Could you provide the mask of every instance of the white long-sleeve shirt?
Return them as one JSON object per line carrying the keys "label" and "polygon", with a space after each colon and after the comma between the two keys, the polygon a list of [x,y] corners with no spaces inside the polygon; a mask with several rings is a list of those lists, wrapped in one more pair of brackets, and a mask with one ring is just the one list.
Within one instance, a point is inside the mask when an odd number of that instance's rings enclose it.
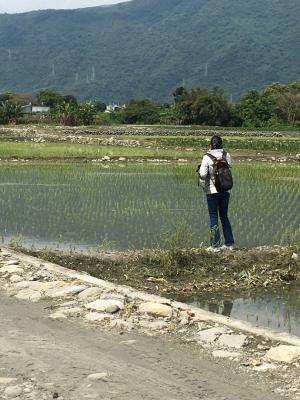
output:
{"label": "white long-sleeve shirt", "polygon": [[[199,170],[200,179],[204,190],[207,194],[213,194],[218,193],[215,186],[213,179],[213,162],[211,158],[207,155],[205,155],[202,160],[201,166]],[[210,150],[208,153],[216,157],[217,158],[222,157],[223,151],[223,149],[217,149],[213,150]],[[226,159],[229,165],[231,166],[231,157],[229,153],[226,153]]]}

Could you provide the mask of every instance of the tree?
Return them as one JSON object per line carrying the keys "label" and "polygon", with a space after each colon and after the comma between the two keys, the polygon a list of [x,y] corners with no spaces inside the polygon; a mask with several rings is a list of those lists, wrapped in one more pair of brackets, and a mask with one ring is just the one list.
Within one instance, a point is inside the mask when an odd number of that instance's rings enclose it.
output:
{"label": "tree", "polygon": [[260,127],[268,125],[272,119],[276,116],[275,111],[275,99],[263,93],[261,94],[255,90],[250,90],[243,96],[238,106],[239,110],[239,114],[242,119],[245,126]]}
{"label": "tree", "polygon": [[67,95],[63,96],[63,100],[66,104],[67,103],[74,105],[78,105],[78,102],[75,96],[71,95]]}
{"label": "tree", "polygon": [[49,89],[45,89],[40,91],[37,95],[37,100],[40,105],[46,106],[52,108],[54,108],[58,106],[63,104],[65,102],[64,99],[63,95],[58,92]]}
{"label": "tree", "polygon": [[145,124],[154,124],[159,122],[160,116],[160,106],[157,104],[149,100],[131,100],[128,104],[125,109],[118,111],[118,114],[120,122],[128,124],[138,124],[136,123]]}
{"label": "tree", "polygon": [[93,102],[87,102],[79,105],[78,110],[78,117],[81,122],[84,125],[90,125],[94,122],[97,112],[96,108]]}
{"label": "tree", "polygon": [[52,112],[57,118],[59,123],[66,126],[74,126],[78,125],[78,106],[71,103],[68,103],[64,102],[60,104],[59,104],[54,108]]}
{"label": "tree", "polygon": [[180,123],[185,124],[214,125],[227,125],[231,119],[231,110],[230,105],[222,89],[217,87],[210,91],[206,89],[198,88],[188,91],[184,88],[177,88],[173,94],[176,104],[175,108],[180,117]]}
{"label": "tree", "polygon": [[0,96],[0,103],[4,102],[10,100],[8,101],[13,101],[14,94],[10,92],[3,92],[5,93],[1,93]]}
{"label": "tree", "polygon": [[92,102],[97,112],[104,112],[106,109],[106,105],[105,103],[98,100],[96,100],[92,101]]}
{"label": "tree", "polygon": [[300,119],[300,94],[295,91],[290,91],[287,93],[285,93],[279,96],[277,102],[277,110],[279,115],[283,121],[293,126],[294,126],[297,120],[299,121]]}
{"label": "tree", "polygon": [[22,116],[22,113],[21,106],[15,103],[14,101],[10,100],[5,100],[7,101],[2,101],[0,104],[0,123],[6,124],[11,123],[18,123],[18,122]]}

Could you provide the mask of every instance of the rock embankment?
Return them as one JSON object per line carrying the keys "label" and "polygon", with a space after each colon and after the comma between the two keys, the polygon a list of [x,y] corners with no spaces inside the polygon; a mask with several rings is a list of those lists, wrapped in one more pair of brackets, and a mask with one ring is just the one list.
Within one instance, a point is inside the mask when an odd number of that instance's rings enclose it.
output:
{"label": "rock embankment", "polygon": [[[121,333],[135,331],[151,335],[173,335],[189,345],[198,346],[199,350],[206,353],[217,362],[233,363],[250,374],[269,374],[273,381],[275,391],[292,399],[300,399],[300,383],[299,379],[300,361],[300,338],[253,327],[240,321],[236,321],[160,297],[139,292],[129,287],[116,285],[92,277],[86,274],[72,271],[51,263],[4,248],[0,254],[0,285],[11,296],[23,301],[39,302],[44,300],[50,303],[45,317],[53,320],[74,319],[81,319],[88,325],[95,325],[104,330],[116,330]],[[18,398],[21,389],[9,381],[5,381],[0,379],[0,385],[6,398]]]}
{"label": "rock embankment", "polygon": [[165,136],[210,136],[218,131],[222,136],[253,137],[281,137],[289,132],[285,133],[270,131],[263,131],[224,130],[216,128],[217,129],[198,129],[194,127],[177,128],[172,126],[168,127],[150,126],[106,126],[84,127],[83,126],[77,127],[49,126],[24,126],[20,127],[16,126],[12,127],[0,127],[0,137],[33,137],[37,134],[56,137],[59,135],[62,137],[97,136],[127,136],[131,135],[152,136],[160,135]]}

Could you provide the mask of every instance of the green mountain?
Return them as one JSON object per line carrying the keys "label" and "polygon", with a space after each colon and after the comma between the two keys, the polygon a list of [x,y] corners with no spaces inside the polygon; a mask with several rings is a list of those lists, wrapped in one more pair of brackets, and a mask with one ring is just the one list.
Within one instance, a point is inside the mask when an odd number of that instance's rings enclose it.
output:
{"label": "green mountain", "polygon": [[173,90],[184,83],[188,89],[194,86],[212,87],[220,84],[235,99],[248,89],[259,88],[274,81],[287,82],[299,79],[300,51],[300,26],[299,22],[300,8],[299,0],[210,0],[131,0],[133,1],[112,6],[56,11],[50,10],[11,15],[0,14],[0,91],[11,90],[21,92],[37,91],[43,88],[51,88],[75,95],[82,99],[95,98],[107,101],[121,102],[134,98],[149,98],[162,101],[170,101]]}

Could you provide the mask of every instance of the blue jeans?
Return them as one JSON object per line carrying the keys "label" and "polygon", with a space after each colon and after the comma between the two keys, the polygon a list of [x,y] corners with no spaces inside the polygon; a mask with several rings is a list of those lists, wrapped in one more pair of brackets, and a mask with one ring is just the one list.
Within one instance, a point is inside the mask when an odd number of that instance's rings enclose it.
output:
{"label": "blue jeans", "polygon": [[211,246],[216,247],[220,246],[221,244],[220,229],[219,231],[218,217],[219,215],[222,224],[223,232],[225,240],[225,245],[230,246],[234,244],[234,240],[231,225],[227,215],[228,211],[229,202],[230,196],[230,192],[219,192],[221,193],[209,194],[207,195],[207,199],[209,215],[210,219],[210,227],[211,231],[210,242]]}

